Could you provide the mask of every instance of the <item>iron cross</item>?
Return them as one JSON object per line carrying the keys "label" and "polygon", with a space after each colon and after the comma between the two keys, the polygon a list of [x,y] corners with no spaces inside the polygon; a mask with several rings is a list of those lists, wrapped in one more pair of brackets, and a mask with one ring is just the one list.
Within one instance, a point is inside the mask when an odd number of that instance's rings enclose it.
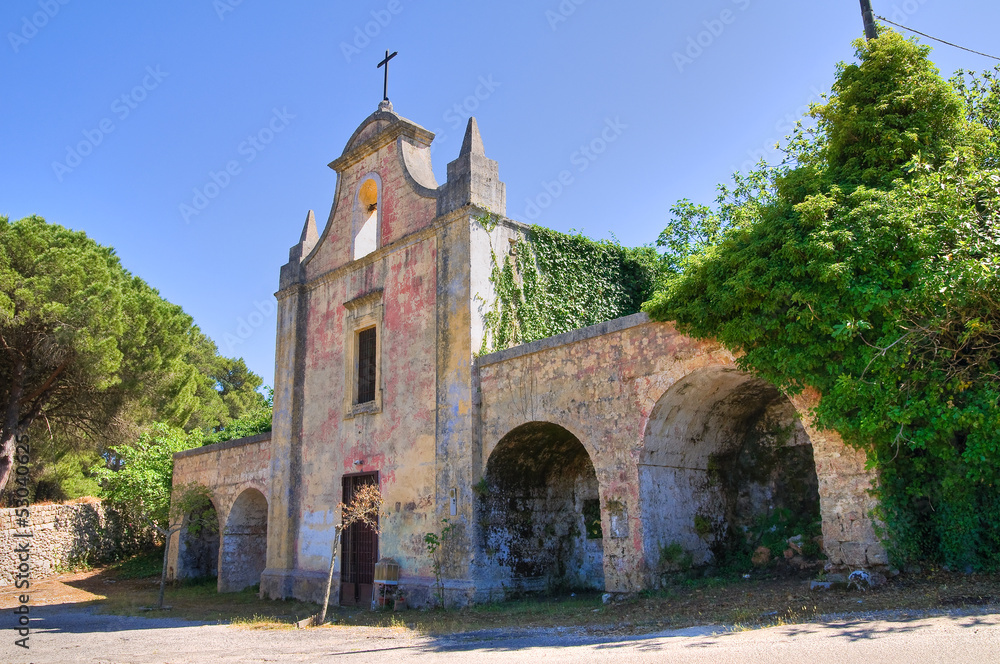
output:
{"label": "iron cross", "polygon": [[383,100],[388,101],[387,90],[388,66],[388,62],[399,53],[394,51],[391,55],[387,49],[385,52],[385,57],[382,61],[378,63],[377,68],[385,66],[384,77],[384,95]]}

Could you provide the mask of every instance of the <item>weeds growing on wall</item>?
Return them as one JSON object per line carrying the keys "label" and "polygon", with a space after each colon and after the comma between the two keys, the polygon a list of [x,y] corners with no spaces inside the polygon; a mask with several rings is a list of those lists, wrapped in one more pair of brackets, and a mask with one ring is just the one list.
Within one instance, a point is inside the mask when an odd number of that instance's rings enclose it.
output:
{"label": "weeds growing on wall", "polygon": [[[656,289],[660,259],[653,247],[628,248],[615,241],[595,241],[578,233],[566,234],[533,225],[511,248],[509,254],[498,256],[495,248],[491,248],[493,265],[490,279],[496,293],[496,301],[486,313],[486,331],[479,354],[500,350],[635,313]],[[495,217],[484,216],[478,220],[488,232],[499,222]]]}
{"label": "weeds growing on wall", "polygon": [[424,541],[426,549],[431,559],[431,566],[435,579],[435,588],[434,597],[441,608],[445,608],[445,598],[443,580],[444,553],[442,548],[449,539],[456,525],[450,523],[446,517],[441,520],[442,527],[440,532],[429,532],[425,534]]}

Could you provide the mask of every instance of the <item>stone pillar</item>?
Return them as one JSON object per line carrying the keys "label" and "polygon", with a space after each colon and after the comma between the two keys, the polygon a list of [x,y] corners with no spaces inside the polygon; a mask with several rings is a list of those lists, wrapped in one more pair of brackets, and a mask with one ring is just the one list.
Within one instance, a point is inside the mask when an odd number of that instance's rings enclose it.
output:
{"label": "stone pillar", "polygon": [[839,570],[879,567],[889,565],[886,549],[875,533],[876,522],[871,514],[878,503],[871,491],[877,481],[875,473],[865,468],[866,454],[846,445],[836,431],[817,428],[810,411],[819,402],[819,394],[813,390],[807,390],[791,398],[812,444],[819,487],[821,517],[825,552],[828,558],[827,569]]}
{"label": "stone pillar", "polygon": [[301,442],[298,435],[301,430],[302,386],[305,340],[305,313],[308,296],[300,286],[294,285],[278,293],[278,324],[276,344],[276,360],[268,505],[268,529],[266,567],[260,578],[261,594],[271,598],[285,598],[293,595],[293,575],[297,562],[297,543],[299,527],[299,510],[298,489],[301,482]]}

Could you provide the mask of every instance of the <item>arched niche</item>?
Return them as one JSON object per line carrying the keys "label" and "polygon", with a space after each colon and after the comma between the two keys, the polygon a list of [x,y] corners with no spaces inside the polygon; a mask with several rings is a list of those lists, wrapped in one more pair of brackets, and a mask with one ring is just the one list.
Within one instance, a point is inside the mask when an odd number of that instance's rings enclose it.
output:
{"label": "arched niche", "polygon": [[381,179],[377,173],[369,173],[361,178],[355,195],[352,213],[351,246],[351,260],[357,260],[375,251],[379,247],[381,228],[382,184]]}
{"label": "arched niche", "polygon": [[261,574],[266,566],[268,504],[260,490],[249,488],[240,493],[229,512],[223,532],[218,592],[237,592],[259,583]]}
{"label": "arched niche", "polygon": [[489,456],[479,498],[480,532],[492,579],[507,588],[521,590],[557,590],[575,588],[604,589],[604,578],[599,486],[593,463],[587,451],[575,435],[559,425],[546,422],[531,422],[517,427],[503,437]]}
{"label": "arched niche", "polygon": [[[820,506],[817,477],[811,442],[791,401],[773,385],[731,367],[710,367],[696,370],[678,381],[657,400],[646,427],[639,462],[640,511],[643,523],[643,549],[646,566],[654,582],[663,574],[687,566],[732,562],[763,544],[778,540],[782,534],[802,534],[807,551],[818,553],[818,544],[810,540],[819,534]],[[780,557],[783,550],[771,552]]]}
{"label": "arched niche", "polygon": [[179,532],[176,579],[197,579],[217,577],[220,546],[220,540],[218,522],[218,513],[214,503],[210,501],[208,505],[194,512],[185,514],[182,528]]}

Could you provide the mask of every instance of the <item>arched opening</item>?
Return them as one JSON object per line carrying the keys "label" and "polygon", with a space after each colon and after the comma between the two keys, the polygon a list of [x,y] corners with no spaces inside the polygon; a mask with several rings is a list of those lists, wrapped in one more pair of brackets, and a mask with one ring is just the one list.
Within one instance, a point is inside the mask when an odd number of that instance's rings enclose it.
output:
{"label": "arched opening", "polygon": [[585,448],[573,434],[558,425],[544,422],[533,422],[515,428],[502,439],[489,457],[480,495],[481,535],[491,577],[507,588],[522,590],[558,590],[570,588],[604,588],[604,580],[599,488],[594,466]]}
{"label": "arched opening", "polygon": [[179,533],[176,578],[181,579],[217,578],[220,543],[217,512],[213,503],[209,504],[185,516],[183,526]]}
{"label": "arched opening", "polygon": [[644,555],[654,583],[665,574],[696,565],[750,565],[754,552],[759,551],[755,564],[767,564],[761,547],[766,547],[772,557],[794,569],[807,569],[819,554],[820,519],[818,485],[811,443],[790,400],[771,384],[729,367],[714,367],[697,370],[677,382],[661,396],[650,415],[639,464],[640,506],[644,527]]}
{"label": "arched opening", "polygon": [[374,177],[369,177],[364,180],[359,188],[353,216],[353,238],[352,259],[357,260],[375,251],[378,247],[379,233],[379,202],[380,186]]}
{"label": "arched opening", "polygon": [[247,489],[238,496],[229,513],[223,534],[221,564],[218,588],[220,592],[236,592],[259,583],[261,574],[266,565],[267,527],[267,501],[261,492],[255,489]]}

